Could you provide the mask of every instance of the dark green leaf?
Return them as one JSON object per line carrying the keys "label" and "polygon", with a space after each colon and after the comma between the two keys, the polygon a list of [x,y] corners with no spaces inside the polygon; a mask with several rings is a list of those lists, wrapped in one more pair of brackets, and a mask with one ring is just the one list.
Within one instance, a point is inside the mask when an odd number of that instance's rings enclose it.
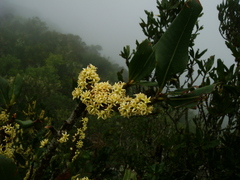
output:
{"label": "dark green leaf", "polygon": [[224,64],[222,60],[218,59],[217,64],[217,72],[219,80],[223,80],[225,77],[225,73],[224,73],[227,68]]}
{"label": "dark green leaf", "polygon": [[196,61],[201,71],[205,72],[205,69],[203,65],[203,61],[197,60]]}
{"label": "dark green leaf", "polygon": [[147,40],[146,40],[139,44],[137,50],[129,64],[129,82],[137,82],[144,78],[146,76],[150,74],[153,70],[155,66],[155,62],[154,55],[152,49],[151,43]]}
{"label": "dark green leaf", "polygon": [[135,85],[148,86],[158,86],[158,83],[156,82],[138,82],[134,84],[137,84]]}
{"label": "dark green leaf", "polygon": [[3,180],[18,180],[20,179],[17,174],[17,167],[13,161],[13,160],[1,154],[0,155],[0,179]]}
{"label": "dark green leaf", "polygon": [[207,62],[205,63],[206,71],[207,72],[211,69],[214,63],[214,56],[210,56],[212,57],[208,58]]}
{"label": "dark green leaf", "polygon": [[157,63],[156,71],[157,75],[157,78],[160,89],[162,89],[167,81],[174,75],[184,70],[186,67],[188,60],[188,52],[189,42],[191,37],[191,33],[194,26],[199,15],[202,10],[202,6],[198,0],[194,0],[186,2],[184,7],[180,13],[173,22],[167,31],[163,35],[156,45],[153,47]]}
{"label": "dark green leaf", "polygon": [[211,93],[216,85],[214,84],[211,85],[202,87],[195,90],[189,93],[181,95],[181,96],[174,97],[170,97],[168,101],[167,102],[171,105],[175,107],[184,107],[191,108],[195,106],[201,98],[202,95],[205,94]]}
{"label": "dark green leaf", "polygon": [[207,49],[203,50],[199,55],[198,53],[198,58],[201,58],[207,51]]}
{"label": "dark green leaf", "polygon": [[123,77],[122,73],[123,75],[123,68],[121,71],[117,72],[118,81],[124,82]]}
{"label": "dark green leaf", "polygon": [[22,128],[28,128],[33,126],[34,125],[34,121],[30,120],[26,120],[22,121],[24,120],[15,119],[15,122],[19,124]]}
{"label": "dark green leaf", "polygon": [[207,142],[207,144],[203,146],[203,150],[205,150],[213,148],[219,145],[220,143],[221,142],[217,139],[210,142]]}
{"label": "dark green leaf", "polygon": [[184,96],[184,97],[188,97],[201,96],[202,94],[206,94],[211,93],[214,89],[216,85],[217,84],[214,84],[210,85],[198,88],[190,93],[189,93],[185,95]]}

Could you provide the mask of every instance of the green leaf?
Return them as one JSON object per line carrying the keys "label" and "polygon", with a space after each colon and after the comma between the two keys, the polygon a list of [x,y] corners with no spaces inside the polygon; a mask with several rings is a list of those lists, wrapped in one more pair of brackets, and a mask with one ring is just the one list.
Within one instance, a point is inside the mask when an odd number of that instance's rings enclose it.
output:
{"label": "green leaf", "polygon": [[197,60],[195,60],[197,63],[201,71],[200,70],[200,74],[202,70],[204,73],[206,72],[204,66],[203,65],[203,61]]}
{"label": "green leaf", "polygon": [[18,73],[17,75],[12,83],[10,87],[9,95],[10,103],[9,105],[11,106],[14,105],[14,104],[16,100],[19,96],[22,88],[23,82],[23,81],[20,75]]}
{"label": "green leaf", "polygon": [[158,83],[156,82],[142,81],[144,82],[140,82],[134,83],[137,85],[146,86],[150,87],[153,86],[158,86]]}
{"label": "green leaf", "polygon": [[190,108],[194,108],[197,104],[200,99],[199,97],[193,97],[185,98],[181,97],[177,97],[175,98],[169,98],[169,101],[168,99],[167,103],[176,108],[183,107]]}
{"label": "green leaf", "polygon": [[19,124],[22,128],[28,128],[33,126],[34,125],[34,121],[30,120],[26,120],[22,121],[24,120],[15,119],[15,122]]}
{"label": "green leaf", "polygon": [[198,59],[202,57],[207,51],[207,49],[203,50],[199,55],[198,53]]}
{"label": "green leaf", "polygon": [[161,38],[153,48],[155,53],[155,57],[157,62],[156,70],[157,80],[161,91],[165,84],[173,75],[184,70],[186,67],[188,60],[188,52],[189,42],[191,37],[191,33],[194,26],[199,15],[202,10],[202,6],[198,0],[190,0],[185,3],[185,5],[179,14]]}
{"label": "green leaf", "polygon": [[9,89],[9,85],[6,79],[5,79],[1,77],[0,78],[0,106],[4,105],[6,109],[8,106],[9,102],[8,93]]}
{"label": "green leaf", "polygon": [[185,95],[184,96],[184,97],[188,97],[201,96],[202,94],[206,94],[211,93],[214,89],[216,85],[217,84],[214,84],[210,85],[198,88],[199,89],[196,89],[190,93],[189,93]]}
{"label": "green leaf", "polygon": [[136,52],[131,60],[129,64],[129,82],[137,82],[144,78],[146,76],[150,74],[153,70],[155,66],[154,52],[153,54],[151,43],[146,39],[140,44],[139,44]]}
{"label": "green leaf", "polygon": [[229,70],[228,69],[224,64],[222,60],[218,59],[217,62],[217,74],[220,81],[225,79],[225,70]]}
{"label": "green leaf", "polygon": [[177,108],[178,107],[184,107],[191,108],[197,105],[198,101],[200,100],[202,95],[205,94],[211,93],[214,89],[216,85],[217,84],[213,84],[211,85],[205,86],[192,91],[191,92],[180,96],[174,97],[169,97],[167,103],[168,103],[173,106]]}
{"label": "green leaf", "polygon": [[210,56],[212,57],[208,58],[208,61],[205,63],[206,71],[207,72],[211,69],[214,63],[214,56]]}
{"label": "green leaf", "polygon": [[207,142],[207,144],[202,147],[204,151],[205,150],[214,148],[220,144],[220,141],[217,139],[209,142]]}
{"label": "green leaf", "polygon": [[125,169],[125,171],[124,175],[123,180],[137,180],[136,174],[137,173],[129,169]]}
{"label": "green leaf", "polygon": [[18,176],[17,171],[17,167],[13,161],[13,160],[1,154],[0,155],[0,176],[1,180],[16,180],[21,179]]}
{"label": "green leaf", "polygon": [[189,87],[189,88],[178,89],[171,92],[168,94],[172,96],[173,95],[183,95],[190,91],[193,91],[195,89],[193,87]]}
{"label": "green leaf", "polygon": [[125,69],[120,70],[122,71],[117,72],[118,81],[124,82],[123,77],[122,73],[123,75],[123,70]]}

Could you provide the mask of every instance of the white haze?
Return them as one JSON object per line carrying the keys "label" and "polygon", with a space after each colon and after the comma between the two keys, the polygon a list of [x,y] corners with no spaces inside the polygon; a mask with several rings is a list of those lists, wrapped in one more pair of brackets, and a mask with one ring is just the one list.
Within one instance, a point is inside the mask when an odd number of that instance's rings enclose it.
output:
{"label": "white haze", "polygon": [[[15,10],[21,13],[21,15],[29,17],[34,16],[38,16],[44,21],[49,22],[59,28],[62,32],[67,33],[77,34],[89,45],[101,45],[103,49],[102,51],[102,55],[121,65],[125,65],[123,60],[119,55],[120,52],[125,45],[130,45],[131,49],[135,49],[135,41],[138,40],[140,42],[146,38],[143,33],[140,26],[139,27],[140,18],[146,20],[146,16],[144,10],[152,11],[157,15],[156,1],[144,0],[82,0],[7,0],[8,3],[13,6]],[[204,29],[201,33],[196,42],[196,47],[202,50],[208,48],[208,51],[204,57],[207,58],[212,55],[216,55],[216,58],[220,58],[230,65],[234,62],[230,52],[226,47],[223,39],[218,31],[219,22],[217,18],[217,13],[216,6],[223,1],[221,0],[202,0],[204,16],[201,18],[200,23],[204,25]]]}

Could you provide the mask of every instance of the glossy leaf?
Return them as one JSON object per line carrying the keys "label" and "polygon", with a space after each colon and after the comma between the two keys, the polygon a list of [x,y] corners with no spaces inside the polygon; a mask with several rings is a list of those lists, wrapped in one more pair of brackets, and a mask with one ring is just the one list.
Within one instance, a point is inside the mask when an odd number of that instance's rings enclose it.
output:
{"label": "glossy leaf", "polygon": [[149,87],[154,86],[158,86],[158,83],[156,82],[152,82],[145,81],[141,82],[135,83],[136,85],[147,86]]}
{"label": "glossy leaf", "polygon": [[212,57],[208,58],[207,62],[205,64],[206,72],[208,72],[212,67],[214,63],[214,56],[210,56]]}
{"label": "glossy leaf", "polygon": [[199,15],[202,10],[202,6],[198,0],[192,0],[186,2],[184,7],[182,10],[158,42],[153,48],[155,53],[155,57],[157,62],[156,70],[158,85],[159,83],[160,91],[164,87],[165,83],[174,75],[184,70],[186,67],[188,60],[188,52],[189,42],[191,37],[191,33],[194,26]]}
{"label": "glossy leaf", "polygon": [[217,84],[213,84],[211,85],[202,87],[185,94],[181,95],[182,96],[170,97],[167,102],[171,105],[175,107],[184,107],[191,108],[195,106],[201,98],[202,95],[205,94],[211,93],[214,89],[216,85]]}
{"label": "glossy leaf", "polygon": [[34,121],[30,120],[23,120],[15,119],[15,122],[19,124],[20,126],[20,127],[24,128],[28,128],[33,126],[34,125]]}
{"label": "glossy leaf", "polygon": [[155,66],[155,62],[154,55],[152,49],[151,42],[150,44],[149,40],[144,40],[143,42],[139,44],[136,52],[131,60],[129,64],[129,82],[137,82],[144,78],[146,76],[150,74],[153,70]]}

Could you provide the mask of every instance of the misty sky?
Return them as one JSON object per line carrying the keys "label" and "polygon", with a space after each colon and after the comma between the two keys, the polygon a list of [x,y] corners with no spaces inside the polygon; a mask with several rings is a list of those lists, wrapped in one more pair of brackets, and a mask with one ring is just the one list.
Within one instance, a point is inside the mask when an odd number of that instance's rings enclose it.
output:
{"label": "misty sky", "polygon": [[[112,61],[117,62],[121,65],[124,65],[124,60],[119,55],[120,52],[125,45],[130,45],[131,49],[135,48],[135,41],[138,40],[140,42],[146,38],[143,33],[139,25],[140,18],[147,19],[144,10],[152,11],[157,15],[156,1],[152,0],[73,0],[0,0],[1,1],[6,1],[13,6],[16,11],[20,11],[23,16],[39,16],[43,21],[47,21],[58,27],[63,33],[71,33],[79,35],[88,45],[94,44],[95,45],[101,45],[103,49],[102,53],[105,57],[109,57]],[[218,31],[219,22],[217,18],[217,13],[216,6],[223,1],[221,0],[200,0],[203,6],[204,15],[199,22],[204,25],[204,29],[196,42],[197,47],[203,50],[203,49],[208,48],[208,52],[204,58],[214,55],[218,58],[223,58],[221,59],[232,64],[234,60],[230,52],[226,47],[224,41]]]}

